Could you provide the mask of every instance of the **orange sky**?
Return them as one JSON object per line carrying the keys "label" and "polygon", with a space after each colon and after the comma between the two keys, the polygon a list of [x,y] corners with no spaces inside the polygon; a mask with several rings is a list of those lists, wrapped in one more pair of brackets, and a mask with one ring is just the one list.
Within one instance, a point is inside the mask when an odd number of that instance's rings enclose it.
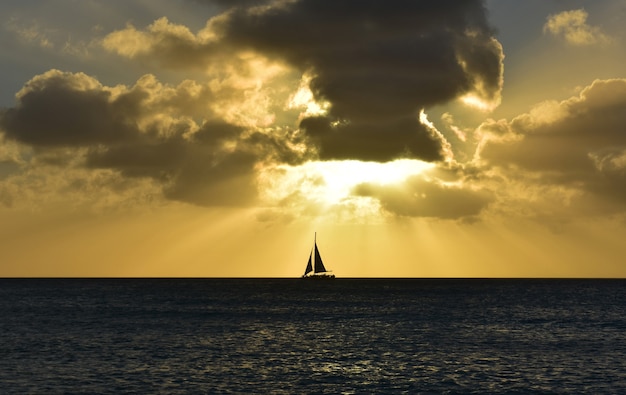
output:
{"label": "orange sky", "polygon": [[626,232],[626,98],[624,6],[621,1],[527,1],[522,8],[515,0],[452,2],[357,2],[351,7],[323,1],[158,1],[146,5],[140,2],[44,2],[0,5],[0,39],[9,50],[0,54],[0,148],[0,276],[144,276],[297,277],[303,273],[315,232],[326,266],[339,277],[626,277]]}

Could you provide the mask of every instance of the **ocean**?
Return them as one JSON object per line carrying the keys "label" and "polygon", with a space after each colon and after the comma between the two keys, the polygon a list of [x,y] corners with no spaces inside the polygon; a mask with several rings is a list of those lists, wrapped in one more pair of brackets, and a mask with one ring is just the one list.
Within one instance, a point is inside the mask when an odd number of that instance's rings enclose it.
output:
{"label": "ocean", "polygon": [[570,393],[626,393],[626,280],[385,279],[337,279],[333,281],[305,281],[298,279],[0,279],[0,394],[217,394],[221,393],[292,394],[343,394]]}

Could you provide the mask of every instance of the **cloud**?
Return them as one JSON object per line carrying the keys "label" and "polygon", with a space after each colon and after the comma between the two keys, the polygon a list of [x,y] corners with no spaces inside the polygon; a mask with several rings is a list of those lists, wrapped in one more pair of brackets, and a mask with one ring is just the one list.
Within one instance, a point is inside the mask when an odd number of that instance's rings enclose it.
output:
{"label": "cloud", "polygon": [[69,209],[75,212],[119,212],[151,209],[163,203],[161,188],[158,181],[147,178],[130,178],[120,177],[116,171],[109,169],[91,169],[66,164],[61,168],[57,164],[39,160],[35,160],[27,163],[22,163],[20,167],[4,177],[0,177],[0,209],[5,208],[29,212],[39,212],[43,209]]}
{"label": "cloud", "polygon": [[448,112],[442,113],[441,119],[445,126],[452,130],[456,136],[459,140],[465,142],[467,139],[467,132],[459,127],[455,125],[455,121],[453,115]]}
{"label": "cloud", "polygon": [[300,123],[300,127],[319,147],[319,156],[321,160],[353,159],[384,162],[403,157],[418,158],[427,161],[436,161],[445,159],[443,147],[447,142],[431,132],[428,128],[413,117],[384,122],[371,122],[338,124],[334,125],[331,117],[310,117],[305,119]]}
{"label": "cloud", "polygon": [[418,217],[427,217],[445,219],[469,219],[476,218],[494,199],[493,193],[487,190],[471,187],[471,183],[464,183],[462,179],[451,182],[435,178],[420,175],[409,178],[401,184],[391,185],[379,185],[371,183],[364,183],[354,188],[353,193],[357,196],[365,196],[377,199],[384,210],[397,216]]}
{"label": "cloud", "polygon": [[128,24],[125,29],[110,33],[103,38],[102,45],[107,50],[129,58],[136,58],[146,60],[155,60],[164,66],[174,68],[184,68],[188,69],[206,67],[211,61],[215,61],[219,54],[218,49],[214,44],[209,31],[205,34],[194,35],[186,26],[171,23],[166,17],[162,17],[147,27],[146,31],[137,30],[132,24]]}
{"label": "cloud", "polygon": [[443,159],[445,143],[415,116],[424,108],[451,100],[473,90],[486,99],[495,99],[500,90],[502,63],[501,47],[492,37],[480,2],[440,2],[436,4],[405,1],[390,3],[367,1],[355,4],[313,1],[299,1],[254,11],[239,9],[215,23],[214,28],[223,39],[233,45],[259,51],[270,56],[278,56],[299,69],[312,75],[310,87],[317,101],[327,101],[331,105],[327,116],[303,120],[301,126],[318,144],[321,159],[353,159],[387,161],[403,156],[431,161]]}
{"label": "cloud", "polygon": [[22,155],[22,151],[19,145],[13,141],[6,141],[0,133],[0,165],[5,164],[19,164],[24,162]]}
{"label": "cloud", "polygon": [[56,28],[43,25],[38,19],[28,21],[14,16],[9,18],[3,27],[8,32],[15,36],[18,42],[41,48],[42,50],[70,55],[79,58],[86,59],[90,57],[90,51],[96,44],[92,42],[92,38],[84,38],[77,40],[72,38],[72,34],[64,29]]}
{"label": "cloud", "polygon": [[204,3],[213,6],[217,6],[222,9],[226,9],[239,8],[243,7],[245,8],[249,7],[266,5],[270,3],[274,2],[274,0],[192,0],[193,2],[200,3]]}
{"label": "cloud", "polygon": [[548,17],[546,23],[543,28],[544,33],[548,33],[563,38],[568,44],[576,46],[585,46],[597,44],[606,44],[611,41],[610,37],[606,35],[597,27],[591,26],[587,24],[588,13],[582,8],[577,10],[565,11]]}
{"label": "cloud", "polygon": [[382,2],[370,0],[352,3],[311,0],[300,1],[238,2],[237,6],[209,20],[205,28],[195,33],[183,26],[173,24],[165,19],[158,20],[143,31],[131,26],[106,36],[103,41],[104,47],[123,56],[153,61],[166,67],[211,69],[217,73],[228,64],[246,65],[241,55],[251,51],[261,56],[288,64],[302,74],[310,75],[310,89],[316,101],[330,104],[326,115],[302,120],[302,130],[313,139],[321,159],[353,159],[387,161],[403,156],[433,161],[445,159],[446,141],[416,117],[421,110],[469,94],[481,102],[499,103],[502,85],[503,57],[502,49],[487,22],[482,1],[443,1],[432,3],[410,1]]}
{"label": "cloud", "polygon": [[73,74],[52,70],[30,80],[17,94],[18,106],[4,111],[0,120],[0,125],[8,137],[33,146],[78,146],[87,144],[110,143],[124,139],[138,138],[138,131],[122,111],[116,111],[116,103],[111,89],[106,89],[96,80],[82,73]]}
{"label": "cloud", "polygon": [[[195,31],[161,17],[142,30],[130,25],[104,36],[99,42],[104,49],[135,61],[184,72],[204,71],[204,81],[185,80],[176,84],[164,84],[151,74],[144,75],[131,85],[107,86],[88,74],[52,70],[31,78],[17,94],[15,106],[0,110],[0,129],[7,142],[31,149],[23,160],[29,167],[76,169],[86,172],[104,172],[121,180],[146,180],[159,187],[166,198],[204,205],[253,205],[258,197],[259,173],[273,165],[298,165],[307,159],[391,162],[398,158],[416,158],[431,162],[453,160],[449,143],[427,118],[424,109],[469,95],[482,102],[499,103],[502,84],[502,48],[493,36],[482,1],[424,3],[411,1],[392,2],[364,1],[351,3],[302,0],[298,1],[252,1],[211,3],[224,11],[208,20],[205,28]],[[415,188],[428,191],[430,196],[454,195],[474,202],[448,215],[452,217],[470,216],[486,204],[461,185],[435,181],[422,185],[417,180],[402,186],[410,195]],[[391,211],[402,212],[390,202],[400,194],[370,184],[359,189],[361,197],[376,197]],[[408,208],[402,215],[446,216],[427,204],[427,209]],[[299,109],[289,104],[299,89],[310,93],[300,105],[307,108],[298,116]],[[313,111],[312,101],[323,104]]]}
{"label": "cloud", "polygon": [[579,95],[563,101],[542,103],[528,113],[518,116],[512,120],[488,121],[478,128],[477,133],[482,140],[477,157],[488,165],[506,169],[509,174],[524,172],[534,175],[534,182],[577,191],[585,199],[595,198],[618,203],[617,208],[621,211],[626,198],[626,112],[626,79],[611,79],[607,80],[597,80],[582,90]]}
{"label": "cloud", "polygon": [[45,49],[54,49],[54,44],[49,36],[54,32],[49,29],[45,29],[36,22],[32,22],[27,26],[21,21],[14,17],[8,20],[4,27],[6,30],[15,34],[18,39],[25,42],[33,44]]}
{"label": "cloud", "polygon": [[256,200],[255,174],[263,163],[296,163],[302,159],[303,151],[295,148],[300,144],[295,131],[267,128],[257,129],[226,121],[217,110],[225,104],[216,98],[213,88],[186,80],[175,87],[162,84],[153,76],[147,75],[139,79],[134,86],[104,86],[94,78],[81,73],[69,73],[52,70],[30,80],[18,94],[16,106],[5,110],[0,114],[0,127],[7,139],[33,148],[32,164],[111,170],[126,178],[144,178],[157,181],[162,187],[166,197],[204,205],[233,205],[248,204]]}

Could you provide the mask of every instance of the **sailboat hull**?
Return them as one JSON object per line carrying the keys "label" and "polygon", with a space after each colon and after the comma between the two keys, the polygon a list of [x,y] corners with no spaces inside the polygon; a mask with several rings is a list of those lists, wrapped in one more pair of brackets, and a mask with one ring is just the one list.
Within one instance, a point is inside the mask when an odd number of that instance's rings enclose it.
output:
{"label": "sailboat hull", "polygon": [[306,275],[301,277],[302,279],[309,280],[330,280],[335,279],[335,275],[331,274],[315,274],[313,275]]}

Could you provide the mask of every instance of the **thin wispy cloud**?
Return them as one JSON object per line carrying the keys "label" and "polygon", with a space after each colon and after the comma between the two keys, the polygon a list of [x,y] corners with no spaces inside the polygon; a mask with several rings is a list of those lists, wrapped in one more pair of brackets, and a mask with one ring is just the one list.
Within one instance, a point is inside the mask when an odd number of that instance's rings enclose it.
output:
{"label": "thin wispy cloud", "polygon": [[587,21],[589,14],[583,9],[576,9],[578,10],[565,11],[548,17],[543,29],[544,33],[553,35],[562,38],[568,44],[575,46],[604,45],[611,43],[611,38],[601,31],[600,27],[589,25]]}

